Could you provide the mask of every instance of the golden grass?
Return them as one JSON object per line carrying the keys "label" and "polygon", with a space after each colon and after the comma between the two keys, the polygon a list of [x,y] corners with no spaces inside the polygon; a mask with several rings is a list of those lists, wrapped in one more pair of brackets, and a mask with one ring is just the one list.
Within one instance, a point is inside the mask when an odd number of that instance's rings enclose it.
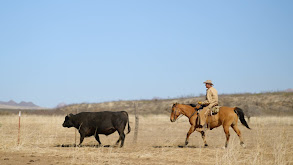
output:
{"label": "golden grass", "polygon": [[[99,135],[103,145],[110,145],[111,147],[92,147],[97,143],[93,137],[86,138],[83,143],[84,147],[57,147],[63,144],[69,145],[75,143],[75,128],[62,128],[64,117],[58,116],[47,116],[25,115],[21,119],[21,128],[20,145],[17,144],[18,130],[18,116],[0,116],[0,164],[232,164],[293,164],[293,117],[271,117],[251,118],[249,125],[253,130],[248,130],[243,125],[239,126],[247,147],[243,148],[239,145],[239,140],[235,132],[231,129],[231,136],[228,149],[222,149],[225,142],[225,136],[221,127],[215,129],[207,132],[207,136],[208,148],[203,148],[203,143],[200,134],[195,132],[191,135],[190,140],[189,147],[184,148],[178,147],[183,145],[185,140],[186,134],[190,126],[186,117],[183,117],[174,123],[170,123],[169,116],[159,115],[140,116],[140,123],[137,143],[133,144],[134,124],[134,116],[130,116],[130,123],[132,130],[131,134],[126,135],[126,140],[123,148],[118,148],[112,147],[115,143],[118,138],[117,132],[109,136]],[[77,133],[77,144],[79,141],[79,133]]]}

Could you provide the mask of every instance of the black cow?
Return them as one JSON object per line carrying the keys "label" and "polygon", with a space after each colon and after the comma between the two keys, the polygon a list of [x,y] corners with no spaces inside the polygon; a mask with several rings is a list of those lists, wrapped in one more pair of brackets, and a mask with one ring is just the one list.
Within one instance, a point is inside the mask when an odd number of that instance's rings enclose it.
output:
{"label": "black cow", "polygon": [[84,137],[89,137],[94,135],[96,140],[101,144],[98,134],[102,134],[109,135],[113,133],[117,130],[119,134],[119,138],[117,142],[116,141],[116,146],[121,140],[121,144],[120,147],[122,147],[124,143],[125,137],[124,130],[126,126],[126,125],[128,121],[128,131],[127,135],[129,133],[131,129],[129,125],[129,122],[128,113],[124,111],[116,112],[105,111],[103,112],[82,112],[75,115],[71,114],[67,115],[63,124],[63,127],[74,127],[79,130],[80,136],[80,146],[84,139]]}

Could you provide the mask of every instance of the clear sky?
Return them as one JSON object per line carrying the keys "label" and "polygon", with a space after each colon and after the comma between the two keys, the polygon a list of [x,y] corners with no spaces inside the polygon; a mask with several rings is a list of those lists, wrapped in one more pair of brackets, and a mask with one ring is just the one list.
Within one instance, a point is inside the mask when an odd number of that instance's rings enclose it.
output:
{"label": "clear sky", "polygon": [[243,1],[227,0],[131,0],[91,1],[61,0],[39,1],[27,0],[29,1],[0,1],[0,73],[1,77],[0,86],[0,101],[31,101],[40,106],[54,108],[60,101],[69,104],[87,102],[93,103],[106,101],[161,98],[172,98],[182,96],[205,94],[205,87],[203,82],[208,79],[212,79],[219,94],[240,93],[248,92],[253,93],[284,90],[293,87],[293,0],[247,0]]}

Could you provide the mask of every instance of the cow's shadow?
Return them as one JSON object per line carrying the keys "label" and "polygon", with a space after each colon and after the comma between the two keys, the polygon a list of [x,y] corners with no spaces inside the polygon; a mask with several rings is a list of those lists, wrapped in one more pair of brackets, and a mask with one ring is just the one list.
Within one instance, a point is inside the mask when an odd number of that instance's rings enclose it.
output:
{"label": "cow's shadow", "polygon": [[151,146],[154,148],[197,148],[199,147],[193,146],[189,146],[179,145],[177,146]]}
{"label": "cow's shadow", "polygon": [[118,148],[118,146],[116,145],[93,145],[87,144],[89,145],[85,144],[87,145],[83,145],[69,144],[61,144],[53,146],[56,147],[81,147],[79,148],[85,147],[100,148],[104,148],[102,147],[107,148]]}

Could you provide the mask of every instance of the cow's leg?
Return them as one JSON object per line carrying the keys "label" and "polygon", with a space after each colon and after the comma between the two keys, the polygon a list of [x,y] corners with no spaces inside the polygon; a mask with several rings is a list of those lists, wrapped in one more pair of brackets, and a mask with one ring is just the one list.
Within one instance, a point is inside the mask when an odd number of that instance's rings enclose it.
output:
{"label": "cow's leg", "polygon": [[80,133],[80,140],[79,147],[81,145],[84,139],[85,135],[82,133]]}
{"label": "cow's leg", "polygon": [[121,140],[120,134],[119,133],[119,138],[116,143],[117,146],[118,144]]}
{"label": "cow's leg", "polygon": [[99,135],[97,134],[96,133],[95,138],[98,142],[100,146],[101,145],[100,138],[99,140]]}
{"label": "cow's leg", "polygon": [[119,135],[119,138],[116,143],[117,146],[120,141],[121,141],[120,147],[123,147],[124,143],[125,136],[124,131],[125,130],[120,128],[120,130],[118,127],[117,131]]}
{"label": "cow's leg", "polygon": [[204,142],[204,147],[207,147],[208,145],[206,141],[205,134],[205,132],[203,131],[201,131],[202,138]]}
{"label": "cow's leg", "polygon": [[120,147],[123,147],[124,143],[125,136],[124,131],[126,124],[126,122],[120,122],[120,123],[115,126],[114,124],[114,126],[117,131],[119,135],[119,139],[117,140],[116,144],[117,146],[120,141],[121,141]]}
{"label": "cow's leg", "polygon": [[120,138],[119,138],[121,141],[120,147],[123,147],[125,138],[125,136],[124,132],[121,132],[120,134]]}
{"label": "cow's leg", "polygon": [[187,134],[185,142],[185,146],[188,145],[189,142],[189,138],[191,134],[195,131],[195,126],[193,125],[192,124]]}

